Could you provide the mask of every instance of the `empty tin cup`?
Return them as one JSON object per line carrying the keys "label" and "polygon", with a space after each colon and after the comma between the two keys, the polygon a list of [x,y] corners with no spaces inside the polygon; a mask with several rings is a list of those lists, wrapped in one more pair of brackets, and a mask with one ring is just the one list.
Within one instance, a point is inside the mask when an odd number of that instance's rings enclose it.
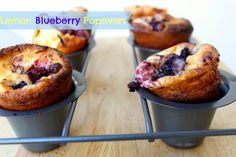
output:
{"label": "empty tin cup", "polygon": [[[161,132],[170,131],[179,131],[200,130],[204,130],[208,129],[214,116],[216,109],[192,109],[194,110],[188,109],[181,109],[162,106],[156,103],[152,103],[152,107],[154,116],[154,120],[157,131]],[[171,146],[176,147],[186,148],[187,147],[193,147],[198,145],[202,143],[204,137],[189,138],[187,137],[185,138],[175,138],[163,139],[164,142]]]}
{"label": "empty tin cup", "polygon": [[[141,88],[137,90],[142,97],[146,98],[152,102],[152,106],[154,118],[154,123],[158,132],[165,132],[165,131],[169,132],[180,131],[203,130],[209,129],[211,123],[217,108],[227,105],[235,101],[236,97],[234,93],[236,93],[236,77],[222,70],[220,70],[221,77],[222,81],[220,89],[221,97],[220,95],[219,99],[211,102],[197,103],[186,103],[174,102],[162,99],[149,91],[147,89]],[[193,147],[201,144],[205,137],[188,137],[184,138],[180,138],[168,138],[162,139],[165,143],[171,146],[175,147],[184,148]]]}
{"label": "empty tin cup", "polygon": [[[85,89],[86,85],[86,81],[84,76],[77,71],[73,70],[73,77],[74,89],[71,94],[61,101],[47,107],[35,110],[25,111],[11,111],[0,109],[0,116],[5,116],[9,122],[11,126],[17,137],[40,137],[57,136],[61,136],[68,109],[69,109],[69,104],[77,99],[82,94]],[[34,152],[46,152],[56,148],[60,146],[60,144],[42,144],[28,144],[22,145],[28,150]]]}
{"label": "empty tin cup", "polygon": [[[139,63],[146,59],[150,56],[159,52],[163,50],[164,49],[155,49],[142,47],[135,43],[134,38],[133,40],[132,34],[128,39],[129,43],[132,45],[135,50],[136,53],[136,49],[138,50],[137,53],[138,61]],[[197,38],[191,37],[190,40],[191,43],[193,43],[197,44],[199,42],[195,39]]]}
{"label": "empty tin cup", "polygon": [[82,72],[83,67],[87,56],[89,51],[93,48],[94,48],[95,44],[95,41],[92,37],[89,41],[89,43],[88,47],[82,50],[69,54],[66,55],[70,62],[73,68],[74,69],[78,71]]}

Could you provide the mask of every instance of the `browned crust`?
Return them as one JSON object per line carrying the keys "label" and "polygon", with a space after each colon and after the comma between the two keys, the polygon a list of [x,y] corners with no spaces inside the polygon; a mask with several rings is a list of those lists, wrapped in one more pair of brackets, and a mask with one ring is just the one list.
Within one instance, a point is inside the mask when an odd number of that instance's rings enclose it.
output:
{"label": "browned crust", "polygon": [[[220,79],[220,75],[218,69],[219,55],[216,49],[212,46],[208,44],[205,44],[198,47],[195,53],[200,53],[195,56],[193,54],[192,58],[187,58],[186,62],[187,62],[186,68],[181,75],[171,76],[164,77],[159,79],[155,82],[155,86],[148,89],[160,97],[168,100],[177,101],[183,101],[196,102],[208,101],[216,99],[219,95]],[[192,47],[192,44],[184,43],[181,47]],[[169,49],[170,51],[176,49],[176,45]],[[192,65],[196,65],[196,68],[190,68]],[[148,59],[153,59],[156,57],[152,56]]]}
{"label": "browned crust", "polygon": [[170,86],[153,89],[150,89],[151,91],[160,97],[164,98],[165,99],[174,101],[201,102],[207,101],[214,100],[219,96],[220,76],[218,71],[209,67],[206,68],[210,70],[206,72],[206,69],[200,68],[193,70],[191,70],[191,76],[187,76],[190,75],[190,70],[184,81],[177,81]]}
{"label": "browned crust", "polygon": [[[56,49],[57,49],[65,54],[68,54],[73,53],[77,51],[81,50],[88,46],[88,40],[83,37],[80,37],[68,34],[62,34],[61,32],[57,32],[59,33],[58,38],[59,38],[61,42],[60,41],[56,47]],[[40,30],[36,29],[33,36],[33,40],[32,40],[34,44],[37,44],[36,40],[39,34],[40,34]],[[88,34],[89,36],[89,32],[88,31],[84,31]]]}
{"label": "browned crust", "polygon": [[31,110],[41,108],[52,104],[62,99],[68,95],[71,91],[72,85],[72,70],[71,66],[69,62],[64,55],[55,49],[48,48],[48,47],[31,44],[21,44],[23,45],[18,45],[6,48],[0,51],[0,61],[2,58],[2,56],[6,56],[11,57],[15,54],[19,53],[27,49],[42,49],[42,51],[48,51],[54,55],[58,55],[62,62],[62,69],[60,69],[58,73],[51,75],[52,77],[51,79],[41,78],[39,82],[29,87],[6,92],[0,93],[0,106],[5,109],[10,110],[18,110],[16,111]]}

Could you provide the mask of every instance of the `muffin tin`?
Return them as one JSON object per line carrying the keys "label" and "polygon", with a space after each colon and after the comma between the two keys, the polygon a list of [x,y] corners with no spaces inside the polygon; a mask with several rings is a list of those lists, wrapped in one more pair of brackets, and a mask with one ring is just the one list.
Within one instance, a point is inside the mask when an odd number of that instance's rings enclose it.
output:
{"label": "muffin tin", "polygon": [[[150,118],[149,107],[148,109],[147,99],[152,101],[156,106],[161,107],[166,107],[174,110],[184,109],[195,110],[202,109],[205,107],[212,109],[212,113],[213,115],[216,108],[224,106],[236,100],[236,96],[232,94],[236,92],[236,77],[226,72],[220,71],[223,79],[221,91],[222,91],[222,98],[214,102],[210,102],[205,104],[192,105],[194,104],[183,105],[182,103],[177,103],[169,102],[152,95],[152,94],[144,89],[140,89],[139,91],[145,121],[146,131],[147,132],[141,133],[115,134],[96,135],[78,136],[68,136],[71,122],[76,105],[77,99],[71,99],[66,115],[62,132],[60,135],[56,136],[27,137],[9,138],[0,138],[0,144],[28,144],[32,145],[37,144],[43,145],[48,144],[56,144],[57,146],[62,145],[69,142],[85,142],[114,141],[137,140],[147,140],[152,143],[156,139],[161,139],[168,144],[177,147],[187,147],[177,143],[184,138],[190,138],[190,140],[194,138],[200,138],[208,136],[217,136],[232,135],[236,135],[236,129],[228,129],[208,130],[208,127],[204,128],[200,130],[198,129],[174,130],[160,130],[155,132],[152,125],[152,119]],[[135,49],[135,45],[131,44],[132,48],[132,52],[134,63],[135,68],[138,63],[137,54]],[[84,65],[82,69],[82,74],[85,75],[86,70],[89,58],[89,55],[86,55],[86,59]],[[9,115],[14,116],[14,112],[0,110],[0,115],[5,116]],[[37,150],[29,149],[31,151],[43,152],[51,150],[42,148],[41,150]],[[16,117],[17,116],[24,115],[23,111],[22,113],[17,113]],[[158,116],[153,118],[157,121]],[[211,118],[208,114],[204,117],[209,117]],[[169,114],[169,111],[164,111]],[[195,146],[195,142],[193,145],[190,146]],[[31,114],[31,111],[27,112]],[[161,122],[163,124],[165,123]]]}

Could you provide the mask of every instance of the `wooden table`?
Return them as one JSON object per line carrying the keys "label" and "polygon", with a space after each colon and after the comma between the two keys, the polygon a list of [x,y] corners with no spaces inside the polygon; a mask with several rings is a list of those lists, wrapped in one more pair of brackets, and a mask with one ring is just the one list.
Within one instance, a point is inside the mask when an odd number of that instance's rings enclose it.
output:
{"label": "wooden table", "polygon": [[[138,94],[128,92],[127,83],[132,80],[134,72],[133,62],[130,51],[131,49],[127,42],[126,38],[106,38],[102,39],[99,39],[90,59],[86,76],[88,83],[87,89],[79,99],[75,114],[74,115],[70,133],[70,135],[106,134],[121,133],[136,133],[145,132],[144,120]],[[60,156],[73,157],[79,156],[83,157],[87,156],[92,157],[121,157],[126,156],[130,157],[167,156],[174,156],[178,157],[189,156],[196,156],[229,157],[236,156],[236,136],[230,136],[226,137],[212,137],[206,138],[203,144],[198,147],[190,149],[176,149],[168,146],[158,139],[152,143],[145,141],[102,142],[88,143],[72,143],[47,153],[30,153],[21,146],[17,145],[0,146],[0,157],[10,157],[14,156],[21,157],[39,157],[56,157]],[[211,128],[236,128],[236,103],[217,110],[216,114],[212,123]],[[6,137],[15,136],[5,118],[0,118],[0,137]],[[229,69],[222,65],[224,69]]]}

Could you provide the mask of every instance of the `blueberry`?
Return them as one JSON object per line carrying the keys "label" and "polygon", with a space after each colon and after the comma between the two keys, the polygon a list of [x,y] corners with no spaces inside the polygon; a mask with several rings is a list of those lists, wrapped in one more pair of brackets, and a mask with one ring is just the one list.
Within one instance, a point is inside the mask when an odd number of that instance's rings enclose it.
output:
{"label": "blueberry", "polygon": [[163,23],[158,23],[154,28],[153,26],[153,30],[156,31],[160,31],[164,29],[165,28],[165,24]]}
{"label": "blueberry", "polygon": [[164,29],[165,25],[163,22],[157,20],[153,17],[149,23],[152,27],[153,31],[160,31]]}
{"label": "blueberry", "polygon": [[13,85],[12,86],[12,87],[14,90],[22,88],[27,85],[27,83],[23,81],[20,82],[20,83]]}
{"label": "blueberry", "polygon": [[156,76],[154,77],[160,78],[166,76],[173,76],[178,74],[183,70],[185,66],[185,62],[186,58],[190,55],[190,52],[188,48],[184,48],[181,52],[181,55],[179,56],[175,54],[171,54],[167,56],[166,56],[164,64],[160,67],[159,71],[156,72]]}
{"label": "blueberry", "polygon": [[163,71],[171,71],[172,70],[172,66],[171,63],[165,63],[162,65],[160,70]]}
{"label": "blueberry", "polygon": [[63,66],[59,63],[53,63],[55,64],[51,64],[49,67],[49,72],[55,74],[53,73],[57,73],[62,67]]}
{"label": "blueberry", "polygon": [[175,54],[171,54],[167,56],[165,61],[163,65],[161,66],[159,71],[157,72],[156,77],[159,78],[166,76],[172,76],[176,74],[175,70],[178,65],[179,56]]}
{"label": "blueberry", "polygon": [[140,88],[140,86],[138,82],[134,81],[133,81],[129,83],[128,86],[130,92],[134,92],[136,89]]}
{"label": "blueberry", "polygon": [[179,57],[185,59],[190,55],[190,52],[188,48],[186,46],[184,49],[183,48]]}
{"label": "blueberry", "polygon": [[150,25],[154,27],[159,24],[159,21],[154,21],[156,20],[152,18],[152,19],[149,23]]}

